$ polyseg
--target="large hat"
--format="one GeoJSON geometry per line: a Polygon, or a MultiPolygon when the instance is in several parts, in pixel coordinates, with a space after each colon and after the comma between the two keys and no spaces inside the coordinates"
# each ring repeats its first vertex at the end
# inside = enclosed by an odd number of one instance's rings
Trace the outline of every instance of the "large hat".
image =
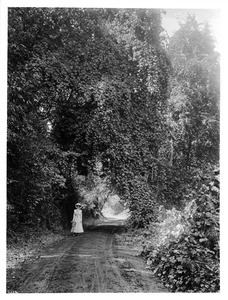
{"type": "Polygon", "coordinates": [[[81,203],[76,203],[75,206],[81,206],[81,203]]]}

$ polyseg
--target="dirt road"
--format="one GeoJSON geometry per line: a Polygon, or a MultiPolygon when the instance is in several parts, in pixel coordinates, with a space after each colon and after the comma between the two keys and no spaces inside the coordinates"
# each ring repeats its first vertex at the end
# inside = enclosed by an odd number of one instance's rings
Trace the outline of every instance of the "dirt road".
{"type": "Polygon", "coordinates": [[[152,277],[150,271],[145,269],[145,265],[141,258],[136,255],[136,251],[126,246],[121,246],[116,243],[114,233],[120,229],[119,225],[106,223],[82,234],[74,237],[69,234],[59,241],[46,248],[37,256],[31,257],[26,261],[12,274],[8,274],[7,292],[28,293],[73,293],[134,292],[152,292],[161,293],[168,292],[165,288],[152,277]]]}

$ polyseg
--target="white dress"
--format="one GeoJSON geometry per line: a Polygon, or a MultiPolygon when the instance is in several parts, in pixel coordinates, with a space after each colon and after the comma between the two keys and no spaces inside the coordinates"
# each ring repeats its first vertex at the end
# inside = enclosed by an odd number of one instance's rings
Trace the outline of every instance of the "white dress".
{"type": "Polygon", "coordinates": [[[82,224],[82,210],[80,209],[75,209],[74,211],[72,223],[72,227],[71,232],[76,233],[80,233],[84,232],[82,224]]]}

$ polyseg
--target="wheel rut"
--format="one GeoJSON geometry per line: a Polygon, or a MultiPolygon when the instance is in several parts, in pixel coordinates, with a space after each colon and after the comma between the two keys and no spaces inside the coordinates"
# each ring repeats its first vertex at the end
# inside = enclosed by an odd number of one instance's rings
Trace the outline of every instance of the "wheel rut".
{"type": "Polygon", "coordinates": [[[114,232],[118,228],[115,226],[109,226],[105,225],[77,236],[68,236],[44,251],[37,257],[31,257],[27,262],[26,260],[16,272],[14,278],[9,280],[7,286],[8,292],[27,293],[101,293],[116,292],[120,293],[137,292],[167,292],[167,290],[146,273],[142,260],[127,248],[120,247],[116,244],[114,232]]]}

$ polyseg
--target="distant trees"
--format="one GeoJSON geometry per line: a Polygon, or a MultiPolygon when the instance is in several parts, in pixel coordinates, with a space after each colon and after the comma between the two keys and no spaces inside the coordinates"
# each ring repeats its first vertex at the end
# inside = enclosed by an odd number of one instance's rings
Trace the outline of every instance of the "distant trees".
{"type": "Polygon", "coordinates": [[[175,205],[180,206],[183,201],[183,196],[188,190],[190,186],[194,187],[195,183],[193,179],[196,174],[201,174],[208,169],[212,169],[218,164],[219,158],[219,100],[220,96],[219,87],[219,54],[215,51],[214,42],[209,29],[207,25],[202,25],[198,24],[194,16],[190,16],[180,25],[180,29],[170,38],[167,51],[172,65],[172,74],[170,77],[170,94],[167,103],[164,126],[166,127],[164,138],[159,153],[160,159],[167,164],[169,168],[160,169],[159,175],[159,182],[160,198],[163,203],[169,206],[175,205]]]}
{"type": "Polygon", "coordinates": [[[174,153],[173,164],[180,163],[185,167],[199,167],[203,164],[209,162],[213,163],[218,161],[219,153],[219,99],[220,95],[219,88],[219,55],[214,48],[214,42],[209,29],[207,25],[199,25],[194,17],[189,16],[186,21],[174,35],[171,39],[169,45],[168,50],[173,66],[173,75],[171,81],[172,92],[169,100],[168,117],[169,125],[172,132],[174,153]]]}

